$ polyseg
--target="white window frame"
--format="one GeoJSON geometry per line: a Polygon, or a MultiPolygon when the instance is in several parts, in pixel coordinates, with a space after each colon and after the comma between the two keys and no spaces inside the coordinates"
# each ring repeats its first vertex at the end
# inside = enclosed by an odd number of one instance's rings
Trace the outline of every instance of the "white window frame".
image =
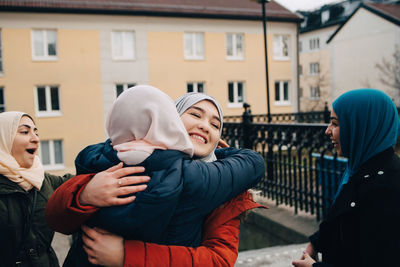
{"type": "Polygon", "coordinates": [[[200,92],[201,93],[206,93],[206,91],[205,82],[187,82],[186,87],[186,92],[189,93],[188,89],[188,85],[192,83],[193,89],[192,93],[193,92],[199,93],[199,91],[198,89],[200,84],[203,86],[203,92],[200,92]]]}
{"type": "Polygon", "coordinates": [[[56,85],[39,85],[34,88],[35,105],[36,115],[38,117],[55,117],[60,116],[62,115],[61,108],[61,99],[60,86],[56,85]],[[39,87],[44,87],[45,89],[46,106],[46,110],[44,111],[40,111],[39,108],[39,101],[38,96],[39,98],[37,91],[39,87]],[[51,105],[51,94],[50,89],[53,87],[57,87],[58,91],[58,96],[59,110],[52,110],[51,105]]]}
{"type": "Polygon", "coordinates": [[[202,32],[186,32],[185,31],[183,40],[184,44],[184,59],[189,60],[204,60],[205,58],[205,48],[204,33],[202,32]],[[198,39],[201,35],[202,37],[202,54],[198,55],[195,54],[197,49],[197,37],[198,39]],[[190,53],[188,51],[187,53],[186,44],[186,39],[189,38],[190,38],[192,43],[192,45],[190,53]]]}
{"type": "Polygon", "coordinates": [[[5,100],[4,87],[0,86],[0,94],[2,94],[2,96],[1,96],[3,99],[3,103],[0,103],[0,113],[6,111],[5,102],[5,100]]]}
{"type": "Polygon", "coordinates": [[[111,47],[112,59],[115,60],[122,60],[120,61],[129,60],[135,60],[136,56],[136,40],[135,31],[131,30],[112,30],[111,35],[111,47]],[[120,33],[122,37],[122,55],[116,55],[116,38],[115,34],[118,34],[116,33],[120,33]],[[128,34],[132,34],[132,44],[129,44],[125,42],[127,40],[127,36],[128,34]],[[132,48],[132,53],[133,54],[129,55],[128,50],[132,48]]]}
{"type": "Polygon", "coordinates": [[[319,62],[312,62],[314,63],[310,63],[309,68],[309,74],[310,76],[314,76],[319,75],[320,71],[320,69],[319,62]]]}
{"type": "Polygon", "coordinates": [[[64,147],[64,143],[62,139],[51,139],[46,140],[41,140],[40,142],[39,149],[39,153],[41,161],[42,161],[42,147],[41,143],[47,141],[49,142],[49,150],[50,164],[42,164],[45,171],[52,170],[60,170],[65,169],[65,158],[64,147]],[[54,142],[57,141],[61,141],[61,149],[62,163],[55,163],[55,153],[54,142]]]}
{"type": "Polygon", "coordinates": [[[330,10],[328,9],[321,12],[321,23],[324,24],[328,21],[329,21],[330,17],[330,10]]]}
{"type": "Polygon", "coordinates": [[[245,83],[241,81],[230,81],[229,80],[227,90],[228,88],[228,95],[227,93],[228,99],[228,108],[241,108],[243,107],[243,103],[245,103],[246,99],[245,95],[246,90],[245,89],[245,83]],[[239,102],[238,89],[238,85],[239,83],[242,84],[243,94],[243,98],[242,102],[239,102]],[[229,97],[229,84],[232,83],[233,85],[233,98],[234,96],[233,102],[230,102],[229,97]]]}
{"type": "Polygon", "coordinates": [[[290,49],[290,37],[291,36],[282,34],[283,35],[274,35],[273,45],[273,49],[274,59],[277,60],[290,60],[290,54],[291,56],[290,49]],[[284,40],[286,37],[287,45],[287,56],[285,56],[283,52],[284,46],[284,40]]]}
{"type": "Polygon", "coordinates": [[[58,59],[58,34],[57,30],[53,29],[34,29],[32,30],[31,31],[31,39],[32,55],[32,59],[36,61],[57,61],[58,59]],[[41,32],[43,40],[43,48],[42,46],[43,51],[42,51],[44,55],[43,56],[39,56],[35,54],[35,42],[34,40],[35,32],[41,32]],[[48,50],[47,48],[49,43],[47,39],[48,32],[55,32],[56,35],[55,46],[56,55],[49,55],[48,50]]]}
{"type": "Polygon", "coordinates": [[[129,88],[130,88],[137,85],[138,84],[134,82],[130,82],[128,83],[116,83],[114,89],[115,87],[114,93],[115,91],[115,99],[119,96],[117,90],[117,86],[119,86],[119,85],[123,87],[123,91],[121,93],[128,89],[129,88]]]}
{"type": "Polygon", "coordinates": [[[1,77],[4,72],[3,61],[2,41],[2,31],[0,27],[0,75],[1,77]]]}
{"type": "Polygon", "coordinates": [[[320,90],[319,86],[311,86],[310,89],[310,99],[313,100],[319,100],[320,98],[320,90]]]}
{"type": "Polygon", "coordinates": [[[317,37],[318,38],[313,38],[309,40],[309,47],[310,51],[316,51],[320,49],[320,47],[319,38],[317,37]]]}
{"type": "Polygon", "coordinates": [[[227,33],[226,36],[226,59],[229,60],[244,60],[244,55],[245,51],[244,44],[244,34],[240,33],[227,33]],[[231,36],[232,38],[232,44],[231,42],[232,48],[232,55],[228,55],[228,47],[229,43],[228,40],[228,36],[231,36]],[[241,38],[242,54],[238,54],[238,48],[240,40],[239,35],[241,38]]]}
{"type": "Polygon", "coordinates": [[[275,95],[276,93],[275,83],[279,83],[279,100],[276,100],[276,94],[275,96],[275,100],[274,105],[277,106],[286,106],[291,105],[290,98],[291,100],[290,93],[291,93],[290,86],[290,81],[286,80],[279,80],[275,81],[274,85],[275,95]],[[286,100],[282,99],[284,95],[284,83],[287,83],[288,87],[288,100],[286,100]]]}

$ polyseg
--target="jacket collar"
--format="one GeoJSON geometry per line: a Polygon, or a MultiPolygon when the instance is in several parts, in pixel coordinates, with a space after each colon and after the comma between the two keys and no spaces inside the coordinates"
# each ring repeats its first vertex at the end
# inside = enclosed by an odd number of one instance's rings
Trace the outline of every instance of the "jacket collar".
{"type": "Polygon", "coordinates": [[[163,169],[165,169],[172,165],[174,162],[180,158],[190,158],[189,155],[177,150],[164,150],[156,149],[151,155],[151,156],[146,159],[143,163],[139,164],[145,167],[146,171],[157,171],[163,169]]]}
{"type": "Polygon", "coordinates": [[[19,186],[15,183],[11,181],[6,177],[5,176],[0,174],[0,194],[9,194],[18,192],[22,193],[26,193],[26,191],[24,190],[19,186]]]}

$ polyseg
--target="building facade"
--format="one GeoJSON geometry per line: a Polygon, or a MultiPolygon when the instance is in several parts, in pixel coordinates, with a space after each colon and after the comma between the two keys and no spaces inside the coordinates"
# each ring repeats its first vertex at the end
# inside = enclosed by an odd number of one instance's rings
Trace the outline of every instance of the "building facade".
{"type": "Polygon", "coordinates": [[[394,100],[396,105],[400,107],[400,86],[399,82],[400,64],[400,1],[392,3],[363,3],[331,37],[327,42],[331,48],[332,68],[332,98],[334,99],[344,92],[352,89],[369,87],[379,89],[387,93],[394,100]],[[380,64],[384,69],[378,68],[380,64]],[[385,60],[389,65],[385,65],[385,60]]]}
{"type": "Polygon", "coordinates": [[[386,73],[392,66],[399,66],[400,53],[399,38],[400,1],[382,0],[368,1],[356,0],[352,1],[348,0],[330,5],[326,5],[315,11],[307,12],[299,12],[305,17],[301,25],[299,46],[300,54],[300,111],[322,110],[326,101],[329,105],[341,94],[352,89],[367,87],[379,88],[392,96],[398,106],[400,105],[400,86],[395,78],[400,71],[399,67],[386,73]]]}
{"type": "MultiPolygon", "coordinates": [[[[40,131],[41,143],[40,155],[47,170],[62,172],[74,172],[73,161],[79,151],[87,145],[103,141],[107,136],[104,127],[104,121],[113,102],[122,91],[136,84],[148,84],[158,87],[174,99],[186,92],[195,91],[204,92],[213,96],[219,101],[225,115],[237,115],[243,112],[242,106],[244,102],[251,104],[253,113],[266,113],[267,104],[262,17],[261,6],[254,1],[186,1],[180,0],[158,1],[111,1],[107,2],[62,0],[48,1],[0,1],[0,110],[20,110],[33,115],[40,131]]],[[[272,1],[267,6],[267,31],[270,97],[270,107],[272,113],[294,112],[298,110],[297,57],[297,42],[299,17],[272,1]]]]}

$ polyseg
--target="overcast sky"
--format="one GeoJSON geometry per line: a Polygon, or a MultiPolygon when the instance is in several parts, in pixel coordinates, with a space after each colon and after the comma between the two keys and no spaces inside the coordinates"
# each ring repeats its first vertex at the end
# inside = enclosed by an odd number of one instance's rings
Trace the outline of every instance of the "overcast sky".
{"type": "Polygon", "coordinates": [[[314,10],[320,7],[325,4],[338,2],[342,2],[339,0],[274,0],[277,2],[288,9],[294,12],[294,11],[299,10],[314,10]]]}

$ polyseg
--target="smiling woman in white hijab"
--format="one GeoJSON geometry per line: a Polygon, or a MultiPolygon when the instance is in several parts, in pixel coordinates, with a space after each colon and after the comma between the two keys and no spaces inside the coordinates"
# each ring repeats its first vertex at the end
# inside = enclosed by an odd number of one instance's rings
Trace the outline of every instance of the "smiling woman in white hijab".
{"type": "Polygon", "coordinates": [[[5,112],[0,114],[0,235],[2,242],[0,242],[0,255],[1,263],[5,266],[53,267],[59,266],[57,258],[53,250],[50,246],[54,233],[46,224],[44,211],[46,203],[52,192],[70,176],[61,177],[45,174],[41,162],[36,154],[39,147],[39,139],[34,121],[29,115],[21,112],[5,112]]]}

